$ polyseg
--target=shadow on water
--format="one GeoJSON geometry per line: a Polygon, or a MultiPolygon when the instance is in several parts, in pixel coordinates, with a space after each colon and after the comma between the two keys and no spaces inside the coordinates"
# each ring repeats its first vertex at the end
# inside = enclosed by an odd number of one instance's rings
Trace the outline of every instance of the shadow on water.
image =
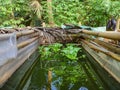
{"type": "MultiPolygon", "coordinates": [[[[57,61],[57,62],[53,60],[51,61],[43,61],[39,60],[39,61],[34,68],[33,72],[32,73],[27,81],[27,82],[23,88],[23,90],[113,90],[109,88],[103,80],[101,80],[101,78],[95,71],[91,65],[87,58],[79,58],[79,60],[78,61],[73,63],[68,62],[64,63],[61,63],[61,61],[57,61]]],[[[80,52],[78,56],[82,54],[84,53],[82,52],[83,53],[80,52]]]]}

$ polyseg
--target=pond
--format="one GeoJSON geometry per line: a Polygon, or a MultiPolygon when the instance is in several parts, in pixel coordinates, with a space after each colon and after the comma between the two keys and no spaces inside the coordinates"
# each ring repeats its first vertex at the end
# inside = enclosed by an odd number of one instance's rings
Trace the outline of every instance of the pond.
{"type": "Polygon", "coordinates": [[[105,90],[105,87],[103,87],[103,83],[100,80],[100,79],[95,72],[94,72],[89,63],[87,60],[83,61],[81,60],[76,63],[76,62],[69,66],[73,67],[75,67],[73,68],[77,70],[70,71],[73,69],[68,69],[68,67],[65,71],[65,68],[64,71],[60,71],[66,67],[61,67],[59,64],[59,62],[49,61],[51,62],[44,62],[42,61],[38,62],[29,78],[25,86],[24,85],[24,90],[105,90]],[[54,68],[58,68],[57,69],[56,71],[48,70],[48,67],[54,68]]]}
{"type": "MultiPolygon", "coordinates": [[[[79,47],[69,45],[61,48],[61,46],[59,43],[58,45],[47,47],[42,47],[42,51],[39,60],[37,60],[38,62],[33,69],[31,75],[30,73],[28,80],[27,78],[26,83],[23,87],[23,90],[117,90],[117,89],[109,87],[101,78],[101,77],[95,70],[96,67],[92,67],[94,66],[89,62],[88,57],[84,54],[82,49],[78,48],[79,47]]],[[[112,85],[113,84],[109,85],[112,86],[112,85]]],[[[98,65],[97,67],[99,67],[98,65]]],[[[110,82],[109,80],[108,82],[110,82]]]]}

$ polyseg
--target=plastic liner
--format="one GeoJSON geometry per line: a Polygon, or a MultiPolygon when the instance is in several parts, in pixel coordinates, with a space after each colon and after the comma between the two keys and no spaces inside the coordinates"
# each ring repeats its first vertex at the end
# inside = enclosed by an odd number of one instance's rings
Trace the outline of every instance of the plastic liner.
{"type": "Polygon", "coordinates": [[[4,65],[5,63],[17,57],[17,51],[16,38],[16,34],[14,33],[10,33],[12,34],[6,34],[0,35],[0,66],[4,65]]]}
{"type": "Polygon", "coordinates": [[[81,26],[72,24],[70,25],[61,25],[62,30],[63,29],[67,29],[68,30],[73,28],[76,29],[74,28],[79,29],[84,29],[94,31],[102,31],[102,32],[106,31],[106,26],[98,27],[92,27],[83,25],[81,26]]]}

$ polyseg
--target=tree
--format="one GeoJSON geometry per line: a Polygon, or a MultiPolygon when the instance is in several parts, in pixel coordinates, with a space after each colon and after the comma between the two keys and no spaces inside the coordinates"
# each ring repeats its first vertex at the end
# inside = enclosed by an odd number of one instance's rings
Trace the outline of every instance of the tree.
{"type": "Polygon", "coordinates": [[[52,9],[52,0],[47,0],[48,11],[47,9],[48,14],[49,24],[50,26],[54,26],[54,22],[52,9]]]}
{"type": "Polygon", "coordinates": [[[65,23],[78,24],[79,21],[80,23],[81,21],[82,25],[95,26],[102,26],[106,25],[106,22],[111,15],[114,16],[115,16],[116,20],[119,16],[120,18],[120,4],[118,0],[67,0],[69,1],[63,0],[4,0],[0,0],[0,27],[4,27],[9,26],[13,27],[30,26],[40,26],[42,22],[44,22],[49,25],[47,26],[52,26],[55,24],[59,26],[65,23]]]}

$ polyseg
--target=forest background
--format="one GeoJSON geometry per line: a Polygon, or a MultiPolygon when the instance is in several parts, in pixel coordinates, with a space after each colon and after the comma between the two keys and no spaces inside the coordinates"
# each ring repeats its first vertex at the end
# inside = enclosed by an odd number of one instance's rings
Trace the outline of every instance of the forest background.
{"type": "Polygon", "coordinates": [[[45,22],[47,26],[59,26],[65,23],[74,24],[80,24],[88,26],[96,27],[101,26],[105,26],[108,19],[112,16],[114,16],[116,20],[117,19],[120,17],[120,0],[0,0],[0,27],[17,27],[36,26],[41,26],[42,23],[45,22]]]}

